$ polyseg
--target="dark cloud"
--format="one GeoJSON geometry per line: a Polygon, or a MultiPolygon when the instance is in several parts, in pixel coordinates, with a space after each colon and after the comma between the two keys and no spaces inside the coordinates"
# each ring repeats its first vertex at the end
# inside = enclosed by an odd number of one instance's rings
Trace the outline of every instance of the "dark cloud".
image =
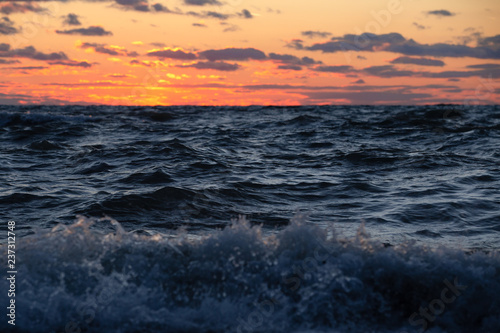
{"type": "Polygon", "coordinates": [[[358,54],[357,59],[363,60],[367,60],[367,58],[363,56],[359,55],[358,54]]]}
{"type": "Polygon", "coordinates": [[[165,6],[159,3],[156,3],[151,6],[152,9],[157,12],[170,13],[179,14],[179,12],[176,12],[171,10],[165,6]]]}
{"type": "MultiPolygon", "coordinates": [[[[85,67],[87,68],[93,65],[85,61],[81,62],[69,59],[65,53],[61,52],[45,53],[37,51],[33,46],[29,46],[21,49],[11,49],[9,44],[0,44],[0,58],[26,58],[35,60],[46,61],[52,65],[60,65],[78,67],[85,67]]],[[[4,63],[8,63],[9,61],[2,60],[4,63]]]]}
{"type": "Polygon", "coordinates": [[[266,59],[266,55],[262,51],[252,48],[225,48],[227,49],[211,50],[207,50],[200,53],[200,57],[201,56],[207,59],[211,62],[219,60],[224,60],[243,61],[251,59],[258,60],[262,60],[266,59]]]}
{"type": "Polygon", "coordinates": [[[355,71],[355,70],[352,66],[346,65],[340,65],[338,66],[319,66],[313,69],[315,71],[320,72],[339,73],[350,73],[355,71]]]}
{"type": "Polygon", "coordinates": [[[71,13],[66,16],[65,15],[64,24],[69,25],[81,25],[81,23],[78,18],[79,18],[79,16],[75,14],[71,13]]]}
{"type": "Polygon", "coordinates": [[[225,61],[209,61],[207,62],[197,62],[193,64],[189,65],[179,65],[176,67],[186,68],[207,69],[222,71],[235,71],[239,69],[240,67],[239,65],[235,63],[234,64],[223,62],[225,61]]]}
{"type": "Polygon", "coordinates": [[[466,67],[468,68],[477,69],[498,69],[500,68],[500,64],[478,64],[474,65],[470,65],[466,67]]]}
{"type": "Polygon", "coordinates": [[[425,30],[427,27],[423,25],[419,24],[415,22],[413,22],[413,25],[419,30],[425,30]]]}
{"type": "Polygon", "coordinates": [[[433,11],[427,11],[426,14],[431,15],[433,15],[443,17],[448,17],[455,16],[456,14],[451,12],[447,10],[435,10],[433,11]]]}
{"type": "Polygon", "coordinates": [[[303,40],[299,39],[293,39],[285,45],[286,47],[291,48],[298,50],[300,50],[304,49],[303,42],[303,40]]]}
{"type": "Polygon", "coordinates": [[[416,42],[412,39],[408,40],[398,33],[383,34],[379,35],[369,33],[365,33],[360,35],[347,34],[342,37],[333,37],[330,41],[322,43],[317,43],[307,47],[303,46],[302,41],[292,44],[288,43],[287,46],[297,49],[304,49],[312,51],[321,51],[325,53],[329,53],[349,51],[366,52],[379,52],[383,51],[397,53],[412,56],[456,57],[468,57],[484,59],[500,59],[500,35],[484,38],[479,41],[477,47],[472,47],[461,45],[441,43],[433,44],[421,44],[416,42]]]}
{"type": "Polygon", "coordinates": [[[224,20],[225,20],[229,18],[229,15],[216,12],[212,11],[208,11],[203,13],[206,16],[204,17],[213,18],[224,20]]]}
{"type": "Polygon", "coordinates": [[[185,15],[193,16],[199,18],[213,18],[223,20],[227,20],[230,16],[230,15],[217,12],[213,11],[205,11],[201,13],[190,11],[188,12],[186,12],[185,15]]]}
{"type": "Polygon", "coordinates": [[[0,57],[0,64],[13,64],[20,63],[20,61],[16,60],[9,60],[1,59],[0,57]]]}
{"type": "Polygon", "coordinates": [[[414,77],[437,78],[458,78],[481,77],[491,77],[496,79],[500,77],[500,67],[494,68],[481,69],[470,71],[452,71],[434,72],[418,71],[418,72],[406,70],[400,70],[391,65],[386,65],[384,66],[372,66],[361,70],[365,73],[369,75],[383,78],[402,77],[414,77]]]}
{"type": "Polygon", "coordinates": [[[221,3],[219,1],[215,0],[184,0],[184,4],[189,5],[197,6],[214,5],[221,5],[221,3]]]}
{"type": "Polygon", "coordinates": [[[298,65],[302,66],[303,65],[307,66],[317,64],[322,64],[322,62],[320,61],[316,61],[313,59],[308,57],[304,57],[300,58],[296,56],[287,54],[281,54],[271,53],[270,52],[269,57],[270,60],[274,60],[280,62],[284,64],[298,65]]]}
{"type": "Polygon", "coordinates": [[[147,0],[115,0],[115,2],[119,5],[124,6],[121,8],[125,9],[136,10],[134,11],[148,12],[150,11],[149,4],[147,0]]]}
{"type": "Polygon", "coordinates": [[[13,22],[7,17],[2,17],[4,18],[0,19],[0,35],[9,35],[18,33],[19,31],[18,29],[14,27],[14,22],[13,22]]]}
{"type": "Polygon", "coordinates": [[[111,47],[105,44],[93,43],[88,43],[86,42],[82,44],[78,47],[85,49],[93,49],[95,52],[115,56],[121,56],[136,57],[140,54],[134,51],[130,52],[126,50],[123,48],[111,47]]]}
{"type": "Polygon", "coordinates": [[[9,2],[1,4],[0,5],[0,13],[7,15],[9,15],[13,13],[24,13],[29,11],[34,12],[43,12],[47,10],[47,9],[39,7],[39,6],[30,2],[20,2],[22,3],[16,2],[9,2]]]}
{"type": "Polygon", "coordinates": [[[462,78],[477,77],[481,77],[485,78],[490,77],[494,79],[500,78],[500,67],[495,69],[480,69],[472,71],[448,71],[433,73],[429,73],[427,72],[421,73],[422,76],[432,78],[462,78]]]}
{"type": "Polygon", "coordinates": [[[27,58],[37,60],[48,61],[67,60],[68,58],[64,52],[58,52],[48,53],[38,52],[33,46],[29,46],[21,49],[10,49],[10,46],[7,44],[0,44],[0,57],[19,58],[27,58]]]}
{"type": "Polygon", "coordinates": [[[414,76],[418,73],[412,71],[404,70],[399,70],[394,67],[395,66],[389,65],[384,65],[382,66],[372,66],[364,69],[365,72],[373,76],[375,76],[384,78],[401,77],[410,76],[414,76]]]}
{"type": "Polygon", "coordinates": [[[360,79],[351,83],[355,84],[365,84],[366,83],[363,79],[360,79]]]}
{"type": "Polygon", "coordinates": [[[495,36],[483,38],[479,38],[478,43],[479,46],[481,47],[497,49],[497,51],[500,47],[500,35],[497,35],[495,36]]]}
{"type": "Polygon", "coordinates": [[[132,10],[142,12],[158,12],[169,13],[180,14],[180,12],[176,12],[171,10],[165,6],[160,3],[156,3],[151,5],[149,4],[148,0],[115,0],[116,4],[120,6],[119,8],[126,10],[132,10]]]}
{"type": "Polygon", "coordinates": [[[92,26],[88,28],[83,28],[67,30],[56,30],[56,33],[61,34],[75,35],[90,36],[101,36],[112,35],[112,32],[108,31],[107,31],[103,28],[99,26],[92,26]]]}
{"type": "Polygon", "coordinates": [[[243,9],[241,13],[239,14],[243,17],[249,19],[253,18],[253,17],[252,13],[248,10],[247,9],[243,9]]]}
{"type": "Polygon", "coordinates": [[[60,61],[53,61],[49,62],[49,64],[54,65],[60,65],[74,67],[90,68],[93,65],[85,61],[66,60],[62,60],[60,61]]]}
{"type": "Polygon", "coordinates": [[[197,59],[197,55],[193,53],[187,52],[180,50],[165,49],[163,50],[157,50],[151,51],[146,54],[149,56],[154,56],[160,58],[166,58],[184,60],[192,60],[197,59]]]}
{"type": "Polygon", "coordinates": [[[305,31],[301,32],[302,35],[311,38],[326,38],[332,34],[328,32],[314,31],[305,31]]]}
{"type": "Polygon", "coordinates": [[[1,69],[16,70],[23,70],[21,71],[30,70],[37,70],[46,69],[50,67],[44,66],[25,66],[23,67],[5,67],[1,69]]]}
{"type": "Polygon", "coordinates": [[[443,61],[435,59],[425,58],[416,58],[403,56],[392,60],[390,63],[393,64],[412,64],[424,66],[439,66],[441,67],[445,65],[443,61]]]}
{"type": "Polygon", "coordinates": [[[299,71],[303,69],[301,66],[297,65],[282,65],[278,66],[278,69],[289,70],[299,71]]]}
{"type": "Polygon", "coordinates": [[[199,23],[193,23],[192,25],[196,27],[202,27],[206,28],[207,26],[207,25],[199,23]]]}

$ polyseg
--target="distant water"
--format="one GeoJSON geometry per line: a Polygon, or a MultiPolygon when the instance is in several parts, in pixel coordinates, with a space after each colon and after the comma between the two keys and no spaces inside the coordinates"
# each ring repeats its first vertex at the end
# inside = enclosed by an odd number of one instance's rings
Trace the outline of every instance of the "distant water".
{"type": "MultiPolygon", "coordinates": [[[[0,106],[0,221],[16,220],[17,250],[17,332],[63,332],[75,326],[85,332],[400,332],[500,332],[500,106],[434,106],[180,107],[38,106],[22,107],[0,106]],[[418,312],[430,308],[427,316],[418,312]]],[[[0,282],[0,301],[6,305],[7,280],[0,282]]],[[[2,255],[6,259],[6,233],[1,237],[2,255]]],[[[13,329],[1,316],[0,331],[13,329]]]]}

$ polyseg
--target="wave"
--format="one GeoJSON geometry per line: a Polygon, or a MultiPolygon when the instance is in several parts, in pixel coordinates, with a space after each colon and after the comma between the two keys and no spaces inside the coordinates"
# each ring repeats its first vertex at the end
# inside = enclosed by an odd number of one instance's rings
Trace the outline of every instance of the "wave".
{"type": "MultiPolygon", "coordinates": [[[[196,237],[180,230],[166,234],[145,230],[125,231],[119,223],[111,219],[94,219],[81,217],[71,226],[60,225],[48,232],[40,232],[17,240],[16,332],[61,332],[71,327],[73,331],[92,332],[234,332],[423,332],[426,328],[431,332],[498,332],[500,328],[500,255],[498,251],[476,252],[445,248],[426,248],[409,242],[396,245],[382,244],[370,239],[361,225],[358,235],[350,239],[338,236],[333,228],[325,229],[306,223],[303,216],[298,215],[283,230],[265,236],[259,226],[252,226],[242,217],[230,226],[203,237],[196,237]],[[113,232],[106,227],[110,222],[115,227],[113,232]]],[[[11,327],[2,319],[0,329],[6,333],[11,327]]],[[[0,290],[8,290],[8,280],[1,279],[0,290]]],[[[1,251],[4,258],[7,251],[4,246],[1,251]]]]}

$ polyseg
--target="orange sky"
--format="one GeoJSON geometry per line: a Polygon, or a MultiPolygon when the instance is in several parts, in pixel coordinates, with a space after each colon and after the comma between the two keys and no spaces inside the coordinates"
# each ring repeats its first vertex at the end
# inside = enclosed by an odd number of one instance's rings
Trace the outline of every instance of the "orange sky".
{"type": "Polygon", "coordinates": [[[433,103],[500,104],[500,3],[496,0],[465,1],[437,0],[365,0],[361,1],[289,0],[69,0],[65,1],[0,1],[0,104],[34,104],[189,105],[236,105],[267,104],[288,105],[313,104],[428,104],[433,103]]]}

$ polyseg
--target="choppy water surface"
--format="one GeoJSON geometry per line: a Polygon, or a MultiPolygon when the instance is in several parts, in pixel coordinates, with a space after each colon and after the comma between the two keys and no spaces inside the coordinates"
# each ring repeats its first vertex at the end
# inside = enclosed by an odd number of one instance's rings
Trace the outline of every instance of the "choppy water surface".
{"type": "Polygon", "coordinates": [[[500,326],[498,297],[500,290],[500,106],[469,107],[429,106],[201,107],[84,107],[70,106],[0,107],[0,220],[15,220],[18,246],[19,331],[62,330],[71,319],[89,332],[190,332],[367,331],[416,332],[424,326],[420,316],[409,322],[410,315],[436,298],[455,278],[468,287],[433,320],[425,319],[428,327],[437,332],[497,332],[500,326]],[[309,215],[300,222],[289,222],[298,211],[309,215]],[[231,220],[243,214],[251,224],[231,220]],[[93,312],[93,316],[81,309],[85,303],[93,312]],[[118,221],[99,220],[104,215],[118,221]]]}

